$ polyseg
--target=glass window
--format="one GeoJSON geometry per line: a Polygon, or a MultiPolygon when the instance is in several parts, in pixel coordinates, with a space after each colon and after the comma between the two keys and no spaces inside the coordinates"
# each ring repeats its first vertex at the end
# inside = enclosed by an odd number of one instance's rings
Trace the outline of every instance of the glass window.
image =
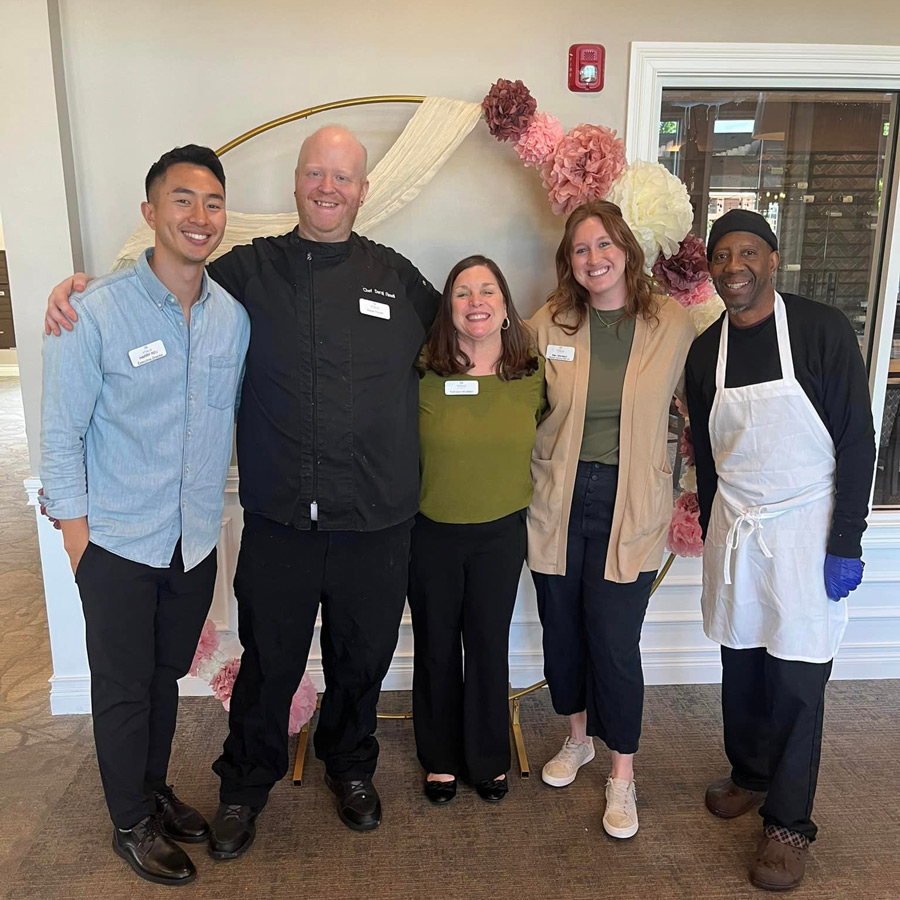
{"type": "MultiPolygon", "coordinates": [[[[686,184],[694,209],[694,233],[706,240],[713,221],[733,207],[754,210],[766,217],[778,237],[781,260],[775,282],[780,291],[794,293],[838,307],[851,321],[868,364],[878,302],[878,281],[885,239],[885,198],[889,196],[890,172],[897,121],[897,94],[889,92],[849,91],[796,91],[688,90],[669,88],[663,90],[658,160],[686,184]]],[[[875,499],[877,505],[900,505],[900,427],[897,423],[900,400],[900,317],[898,313],[879,454],[875,499]]]]}

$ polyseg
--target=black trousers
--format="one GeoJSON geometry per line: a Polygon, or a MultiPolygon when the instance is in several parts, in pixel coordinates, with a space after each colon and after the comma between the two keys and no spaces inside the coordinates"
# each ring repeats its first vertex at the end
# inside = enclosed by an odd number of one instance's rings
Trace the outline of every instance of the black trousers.
{"type": "Polygon", "coordinates": [[[273,785],[284,776],[288,766],[288,723],[290,703],[305,669],[320,602],[322,612],[321,651],[326,686],[315,734],[316,756],[325,761],[327,773],[338,780],[358,780],[374,774],[378,754],[376,709],[382,681],[389,668],[396,645],[407,585],[411,520],[376,532],[301,531],[246,512],[234,587],[239,611],[239,636],[244,649],[230,704],[229,734],[213,770],[221,777],[220,800],[232,804],[263,806],[273,785]]]}
{"type": "Polygon", "coordinates": [[[76,577],[84,612],[88,658],[90,667],[93,726],[101,778],[110,815],[116,827],[128,828],[156,810],[152,790],[165,785],[178,704],[178,679],[188,673],[212,599],[217,567],[215,550],[189,572],[184,571],[179,541],[169,568],[155,568],[122,558],[94,544],[89,544],[78,566],[76,577]]]}
{"type": "Polygon", "coordinates": [[[747,790],[768,791],[767,799],[760,811],[766,825],[780,825],[814,840],[817,829],[811,818],[821,753],[825,688],[832,669],[832,661],[820,664],[779,659],[768,654],[764,648],[735,650],[722,646],[721,653],[723,667],[722,698],[725,750],[732,767],[732,781],[747,790]]]}
{"type": "Polygon", "coordinates": [[[461,775],[474,783],[495,778],[510,767],[508,720],[508,649],[510,625],[526,549],[526,535],[524,510],[491,522],[470,524],[437,523],[419,514],[412,533],[409,591],[415,642],[413,693],[413,721],[419,760],[427,772],[461,775]]]}
{"type": "Polygon", "coordinates": [[[611,750],[626,754],[637,752],[641,730],[644,690],[639,642],[655,572],[641,572],[634,583],[620,584],[605,580],[604,574],[617,487],[618,466],[581,461],[578,465],[567,537],[566,575],[533,574],[543,632],[544,669],[555,711],[562,716],[587,711],[587,733],[601,738],[611,750]]]}

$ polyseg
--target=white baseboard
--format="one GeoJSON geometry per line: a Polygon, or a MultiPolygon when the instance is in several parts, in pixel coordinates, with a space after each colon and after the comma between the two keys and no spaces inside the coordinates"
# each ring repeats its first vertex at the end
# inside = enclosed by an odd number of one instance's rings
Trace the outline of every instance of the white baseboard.
{"type": "Polygon", "coordinates": [[[49,679],[50,687],[50,706],[52,715],[63,715],[90,714],[91,710],[90,693],[90,678],[88,674],[83,676],[53,676],[49,679]]]}
{"type": "Polygon", "coordinates": [[[0,377],[19,377],[19,369],[18,364],[0,364],[0,377]]]}

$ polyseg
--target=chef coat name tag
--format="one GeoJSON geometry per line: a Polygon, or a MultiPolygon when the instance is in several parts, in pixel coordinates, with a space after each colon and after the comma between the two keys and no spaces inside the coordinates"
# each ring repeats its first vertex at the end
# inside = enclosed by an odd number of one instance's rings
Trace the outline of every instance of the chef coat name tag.
{"type": "Polygon", "coordinates": [[[148,344],[129,351],[128,355],[133,367],[139,367],[163,357],[168,354],[161,339],[148,344]]]}
{"type": "Polygon", "coordinates": [[[479,395],[479,382],[472,380],[451,380],[445,382],[444,389],[445,395],[452,396],[479,395]]]}
{"type": "Polygon", "coordinates": [[[574,361],[575,355],[575,348],[571,346],[559,345],[547,345],[546,356],[547,360],[568,361],[574,361]]]}
{"type": "Polygon", "coordinates": [[[364,298],[359,298],[359,309],[362,314],[387,320],[391,318],[391,310],[389,305],[384,303],[364,298]]]}

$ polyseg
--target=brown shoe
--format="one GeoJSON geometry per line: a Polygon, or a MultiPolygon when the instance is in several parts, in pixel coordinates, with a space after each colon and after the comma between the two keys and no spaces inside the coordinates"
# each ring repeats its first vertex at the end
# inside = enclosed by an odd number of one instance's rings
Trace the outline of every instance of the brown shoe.
{"type": "Polygon", "coordinates": [[[729,819],[736,818],[761,805],[766,797],[766,792],[754,791],[747,790],[739,787],[728,777],[712,784],[707,788],[705,799],[706,806],[709,811],[720,818],[729,819]]]}
{"type": "Polygon", "coordinates": [[[802,849],[773,840],[763,834],[757,849],[757,854],[749,872],[751,883],[758,888],[769,891],[787,891],[797,887],[803,879],[808,849],[802,849]]]}

